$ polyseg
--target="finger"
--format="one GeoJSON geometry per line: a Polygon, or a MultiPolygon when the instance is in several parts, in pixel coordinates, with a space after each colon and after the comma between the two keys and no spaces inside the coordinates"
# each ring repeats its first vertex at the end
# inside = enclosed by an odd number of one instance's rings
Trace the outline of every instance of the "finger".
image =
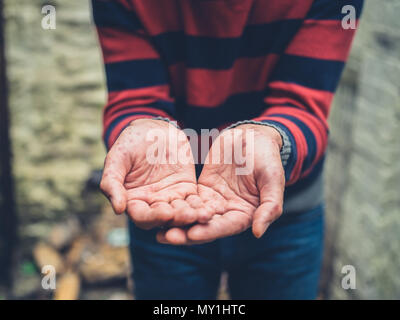
{"type": "Polygon", "coordinates": [[[161,230],[157,232],[156,236],[156,240],[160,243],[165,244],[169,244],[169,243],[166,239],[165,235],[167,230],[161,230]]]}
{"type": "Polygon", "coordinates": [[[197,195],[189,195],[186,199],[187,203],[197,212],[197,221],[201,223],[205,223],[209,221],[212,218],[213,214],[213,210],[210,208],[205,206],[205,204],[201,198],[197,195]]]}
{"type": "Polygon", "coordinates": [[[195,195],[188,195],[185,200],[192,208],[196,209],[203,206],[203,202],[199,196],[195,195]]]}
{"type": "Polygon", "coordinates": [[[222,215],[214,215],[212,219],[206,224],[198,224],[192,227],[188,231],[187,236],[189,240],[194,241],[210,242],[220,238],[226,237],[240,233],[247,229],[251,224],[251,217],[243,212],[237,211],[230,211],[222,215]]]}
{"type": "Polygon", "coordinates": [[[261,187],[260,192],[260,206],[256,210],[254,214],[252,229],[253,233],[255,237],[260,238],[265,232],[271,223],[277,219],[281,215],[282,211],[283,204],[284,186],[285,182],[284,177],[283,170],[278,169],[275,171],[271,171],[268,175],[268,181],[265,185],[261,187]]]}
{"type": "Polygon", "coordinates": [[[186,245],[190,244],[190,242],[187,237],[186,235],[186,231],[183,229],[175,227],[168,230],[162,230],[158,232],[156,238],[158,242],[166,244],[179,245],[186,245]]]}
{"type": "Polygon", "coordinates": [[[149,205],[145,202],[140,200],[132,200],[128,202],[127,209],[127,213],[137,227],[147,230],[156,227],[158,224],[149,205]]]}
{"type": "Polygon", "coordinates": [[[126,190],[121,183],[112,178],[106,179],[108,178],[103,178],[100,187],[105,196],[109,199],[113,209],[116,214],[122,214],[126,209],[126,200],[127,202],[126,190]]]}
{"type": "Polygon", "coordinates": [[[156,191],[153,191],[150,185],[139,187],[133,188],[129,188],[128,184],[126,184],[127,190],[127,195],[128,199],[132,199],[139,200],[149,203],[160,201],[159,197],[155,197],[156,191]]]}
{"type": "Polygon", "coordinates": [[[198,189],[199,195],[202,200],[204,204],[204,206],[212,215],[217,214],[222,214],[229,210],[225,210],[226,202],[225,198],[219,193],[213,189],[204,185],[203,185],[198,184],[198,189]]]}
{"type": "Polygon", "coordinates": [[[126,209],[127,196],[126,191],[123,184],[127,173],[129,169],[130,165],[130,161],[129,157],[126,152],[120,151],[122,150],[112,148],[106,157],[105,162],[100,188],[102,191],[110,201],[114,211],[117,215],[123,213],[126,209]]]}
{"type": "Polygon", "coordinates": [[[252,226],[252,230],[255,237],[260,238],[265,232],[272,222],[276,220],[280,216],[282,212],[282,207],[279,203],[271,202],[267,202],[260,205],[255,212],[252,226]]]}
{"type": "Polygon", "coordinates": [[[187,234],[187,229],[183,228],[175,227],[168,230],[161,230],[157,233],[156,237],[157,241],[164,244],[179,245],[191,245],[202,244],[207,242],[209,241],[195,241],[188,239],[187,234]]]}
{"type": "Polygon", "coordinates": [[[173,220],[173,209],[171,205],[169,203],[165,202],[156,202],[150,205],[151,211],[151,216],[154,216],[154,218],[158,225],[160,226],[164,225],[173,220]]]}
{"type": "Polygon", "coordinates": [[[149,203],[158,202],[171,202],[176,199],[184,199],[188,194],[192,194],[196,192],[196,187],[195,183],[189,182],[175,182],[169,185],[165,184],[163,178],[162,180],[149,185],[133,188],[128,190],[127,192],[129,199],[137,199],[145,201],[149,203]]]}
{"type": "Polygon", "coordinates": [[[208,200],[210,201],[205,201],[205,206],[209,212],[212,212],[212,215],[216,215],[214,214],[220,215],[224,214],[227,211],[229,211],[228,207],[227,209],[227,204],[226,204],[224,199],[224,201],[208,200]]]}
{"type": "Polygon", "coordinates": [[[176,199],[171,202],[171,205],[173,209],[174,213],[174,218],[172,223],[170,224],[173,226],[179,226],[194,223],[197,219],[197,214],[196,210],[189,205],[187,201],[180,199],[176,199]]]}

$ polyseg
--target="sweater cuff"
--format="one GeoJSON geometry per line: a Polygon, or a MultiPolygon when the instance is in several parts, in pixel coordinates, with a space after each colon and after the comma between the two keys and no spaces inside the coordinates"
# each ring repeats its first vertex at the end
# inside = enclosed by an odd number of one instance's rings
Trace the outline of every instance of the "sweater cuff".
{"type": "Polygon", "coordinates": [[[249,120],[243,120],[245,121],[240,121],[233,124],[226,128],[227,129],[231,129],[243,124],[252,124],[268,126],[273,128],[277,130],[279,133],[282,139],[282,146],[280,152],[282,164],[284,168],[285,168],[288,162],[288,160],[292,151],[292,148],[290,140],[287,133],[274,122],[266,120],[261,121],[249,120]]]}
{"type": "Polygon", "coordinates": [[[172,120],[168,118],[159,116],[155,117],[153,117],[152,120],[158,120],[165,121],[173,125],[178,129],[180,129],[180,128],[176,120],[172,120]]]}

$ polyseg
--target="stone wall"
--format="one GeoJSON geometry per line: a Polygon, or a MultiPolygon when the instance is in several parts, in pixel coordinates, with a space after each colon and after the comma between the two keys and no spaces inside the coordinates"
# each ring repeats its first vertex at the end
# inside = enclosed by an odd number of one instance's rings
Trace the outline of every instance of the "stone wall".
{"type": "Polygon", "coordinates": [[[84,212],[87,207],[82,191],[92,169],[101,168],[105,153],[101,138],[101,110],[105,100],[105,94],[101,56],[98,46],[96,33],[91,23],[91,14],[89,8],[89,1],[75,0],[68,1],[14,0],[5,0],[5,14],[7,29],[7,50],[13,149],[14,156],[13,161],[22,237],[41,237],[46,233],[48,224],[61,220],[72,213],[84,212]],[[45,3],[56,6],[56,30],[44,30],[41,25],[41,21],[44,16],[40,11],[45,3]]]}
{"type": "Polygon", "coordinates": [[[327,265],[333,263],[331,269],[327,268],[330,287],[328,291],[328,298],[353,299],[400,298],[400,124],[400,21],[397,17],[400,13],[400,4],[398,0],[380,1],[367,0],[359,29],[350,59],[334,103],[330,120],[331,126],[331,138],[326,170],[327,228],[327,244],[326,257],[327,265]],[[341,286],[342,275],[341,270],[344,265],[354,265],[356,272],[356,290],[344,290],[341,286]]]}

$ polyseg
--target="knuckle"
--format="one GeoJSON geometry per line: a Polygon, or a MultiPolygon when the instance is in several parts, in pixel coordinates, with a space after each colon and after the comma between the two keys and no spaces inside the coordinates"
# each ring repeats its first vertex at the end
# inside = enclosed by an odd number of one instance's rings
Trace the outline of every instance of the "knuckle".
{"type": "Polygon", "coordinates": [[[246,230],[251,226],[252,220],[249,216],[247,219],[245,219],[238,224],[238,230],[236,230],[240,233],[246,230]]]}
{"type": "Polygon", "coordinates": [[[270,177],[271,178],[280,179],[283,175],[283,170],[282,165],[274,165],[269,168],[268,173],[270,177]]]}
{"type": "Polygon", "coordinates": [[[271,210],[271,214],[274,218],[278,218],[282,213],[283,211],[283,207],[282,203],[278,202],[274,202],[276,203],[273,203],[271,210]]]}
{"type": "Polygon", "coordinates": [[[105,178],[103,177],[100,183],[100,187],[101,191],[106,192],[107,192],[108,186],[108,184],[105,178]]]}
{"type": "Polygon", "coordinates": [[[190,220],[191,218],[191,212],[190,214],[189,210],[180,210],[179,213],[178,217],[181,222],[185,222],[190,220]]]}
{"type": "Polygon", "coordinates": [[[166,211],[160,216],[160,220],[165,223],[166,222],[168,222],[173,219],[174,216],[172,212],[168,211],[166,211]]]}

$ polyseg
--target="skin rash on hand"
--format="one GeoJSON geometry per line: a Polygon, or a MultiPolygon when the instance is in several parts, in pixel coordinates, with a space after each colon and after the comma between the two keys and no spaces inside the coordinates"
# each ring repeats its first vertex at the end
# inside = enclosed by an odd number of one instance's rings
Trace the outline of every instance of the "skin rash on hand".
{"type": "Polygon", "coordinates": [[[272,222],[281,215],[285,180],[280,157],[281,140],[280,135],[275,129],[261,125],[247,124],[223,131],[214,141],[205,160],[201,175],[197,181],[195,174],[194,162],[179,163],[179,154],[181,149],[193,158],[188,140],[183,139],[180,143],[170,144],[168,140],[172,136],[177,137],[185,134],[181,130],[162,120],[135,120],[132,125],[124,130],[108,154],[106,159],[101,188],[110,200],[116,213],[126,212],[137,226],[144,229],[164,226],[165,228],[156,235],[159,242],[178,245],[210,242],[216,239],[240,233],[252,226],[255,237],[260,237],[272,222]],[[158,129],[158,135],[165,135],[160,150],[168,154],[170,159],[178,159],[173,163],[158,161],[156,157],[150,164],[147,160],[147,152],[153,141],[146,140],[147,133],[158,129]],[[246,174],[238,174],[239,169],[243,169],[243,163],[251,162],[251,170],[247,170],[246,174]],[[241,164],[237,165],[233,152],[239,150],[241,164]],[[244,133],[236,136],[237,131],[244,133]],[[181,228],[191,224],[189,228],[181,228]],[[246,141],[249,136],[252,141],[246,141]]]}

